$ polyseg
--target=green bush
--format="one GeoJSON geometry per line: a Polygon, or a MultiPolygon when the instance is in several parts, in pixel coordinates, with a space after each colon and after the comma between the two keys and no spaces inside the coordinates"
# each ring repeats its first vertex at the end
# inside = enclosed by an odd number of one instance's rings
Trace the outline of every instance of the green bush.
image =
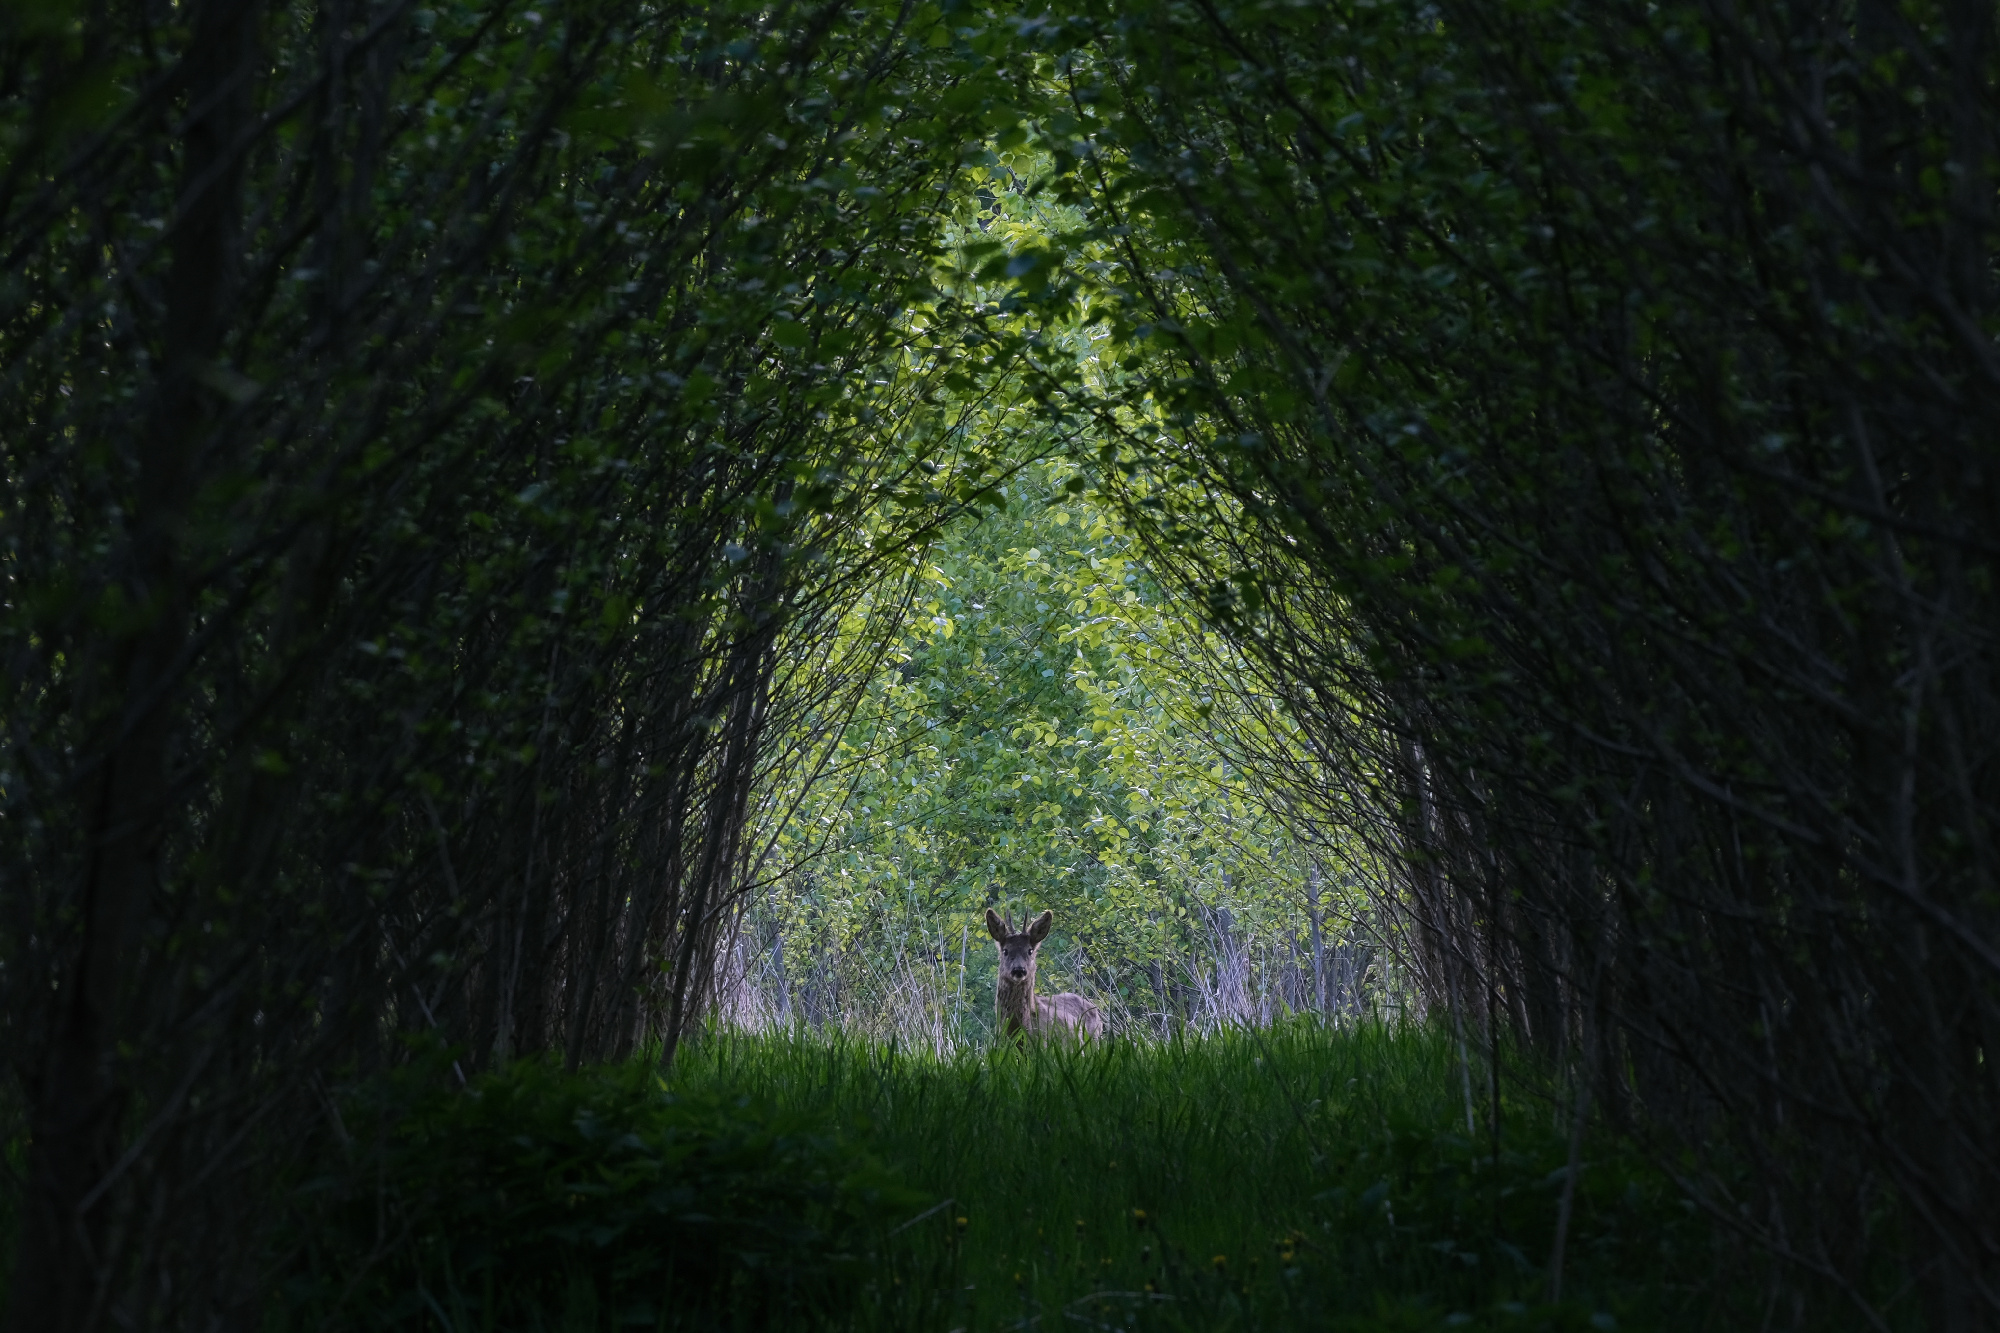
{"type": "Polygon", "coordinates": [[[462,1088],[413,1074],[379,1086],[355,1102],[350,1120],[371,1124],[373,1143],[354,1139],[342,1162],[306,1187],[306,1245],[286,1313],[301,1325],[446,1328],[798,1326],[840,1316],[889,1223],[918,1211],[923,1202],[875,1162],[856,1135],[809,1113],[779,1111],[731,1091],[669,1092],[646,1062],[566,1073],[541,1062],[523,1062],[462,1088]]]}

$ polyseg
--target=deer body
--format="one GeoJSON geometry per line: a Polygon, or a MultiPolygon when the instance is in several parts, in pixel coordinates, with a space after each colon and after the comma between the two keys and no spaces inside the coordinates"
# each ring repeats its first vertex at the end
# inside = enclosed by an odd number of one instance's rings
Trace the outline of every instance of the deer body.
{"type": "Polygon", "coordinates": [[[1083,996],[1069,992],[1044,997],[1035,994],[1036,955],[1052,926],[1053,913],[1047,910],[1020,932],[1013,931],[1010,923],[990,908],[986,914],[987,927],[1000,951],[1000,968],[996,991],[996,1011],[1001,1032],[1009,1038],[1018,1039],[1025,1034],[1102,1038],[1104,1021],[1097,1006],[1083,996]]]}

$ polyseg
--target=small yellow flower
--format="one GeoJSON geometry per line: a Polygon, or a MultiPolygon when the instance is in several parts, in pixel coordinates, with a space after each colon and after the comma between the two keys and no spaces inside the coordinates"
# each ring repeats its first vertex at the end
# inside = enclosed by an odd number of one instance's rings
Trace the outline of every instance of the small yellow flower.
{"type": "Polygon", "coordinates": [[[955,1223],[958,1230],[962,1232],[968,1227],[968,1218],[962,1215],[955,1218],[955,1223]]]}
{"type": "Polygon", "coordinates": [[[1227,1256],[1220,1254],[1216,1254],[1212,1260],[1213,1266],[1219,1271],[1223,1270],[1227,1264],[1227,1256]]]}
{"type": "Polygon", "coordinates": [[[1135,1208],[1131,1210],[1131,1216],[1135,1225],[1142,1228],[1146,1226],[1147,1222],[1147,1215],[1144,1209],[1135,1208]]]}

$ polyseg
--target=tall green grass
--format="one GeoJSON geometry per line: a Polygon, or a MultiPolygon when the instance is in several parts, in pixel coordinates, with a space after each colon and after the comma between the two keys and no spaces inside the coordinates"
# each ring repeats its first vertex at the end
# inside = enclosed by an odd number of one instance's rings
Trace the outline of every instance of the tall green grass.
{"type": "Polygon", "coordinates": [[[1301,1023],[1181,1041],[992,1049],[944,1058],[849,1039],[709,1031],[664,1075],[647,1063],[571,1074],[528,1062],[461,1088],[441,1076],[371,1091],[352,1117],[374,1126],[372,1144],[323,1170],[290,1300],[271,1325],[430,1329],[843,1328],[941,1333],[1041,1329],[1682,1329],[1756,1326],[1754,1274],[1656,1171],[1611,1135],[1585,1135],[1568,1233],[1562,1301],[1549,1302],[1547,1273],[1571,1140],[1548,1099],[1503,1086],[1498,1156],[1483,1090],[1476,1132],[1467,1134],[1465,1084],[1447,1036],[1418,1026],[1333,1029],[1301,1023]]]}
{"type": "Polygon", "coordinates": [[[733,1090],[755,1101],[854,1127],[917,1188],[950,1204],[910,1226],[883,1249],[868,1308],[883,1326],[973,1330],[1081,1325],[1114,1328],[1684,1328],[1724,1315],[1714,1240],[1664,1178],[1606,1139],[1590,1138],[1573,1201],[1561,1305],[1546,1304],[1546,1275],[1570,1143],[1543,1100],[1503,1095],[1500,1156],[1495,1160],[1488,1122],[1467,1136],[1463,1088],[1448,1039],[1428,1028],[1365,1026],[1340,1032],[1302,1023],[1177,1042],[996,1050],[945,1060],[850,1042],[714,1033],[682,1055],[671,1080],[677,1090],[733,1090]]]}

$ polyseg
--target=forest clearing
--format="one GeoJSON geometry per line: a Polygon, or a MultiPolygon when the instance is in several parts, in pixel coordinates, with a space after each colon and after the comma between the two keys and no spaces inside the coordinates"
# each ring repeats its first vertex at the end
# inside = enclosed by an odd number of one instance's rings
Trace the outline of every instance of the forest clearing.
{"type": "Polygon", "coordinates": [[[0,9],[0,1296],[9,1330],[1042,1328],[1987,1330],[2000,1318],[2000,437],[2000,12],[1974,0],[1240,0],[262,0],[37,0],[0,9]]]}

